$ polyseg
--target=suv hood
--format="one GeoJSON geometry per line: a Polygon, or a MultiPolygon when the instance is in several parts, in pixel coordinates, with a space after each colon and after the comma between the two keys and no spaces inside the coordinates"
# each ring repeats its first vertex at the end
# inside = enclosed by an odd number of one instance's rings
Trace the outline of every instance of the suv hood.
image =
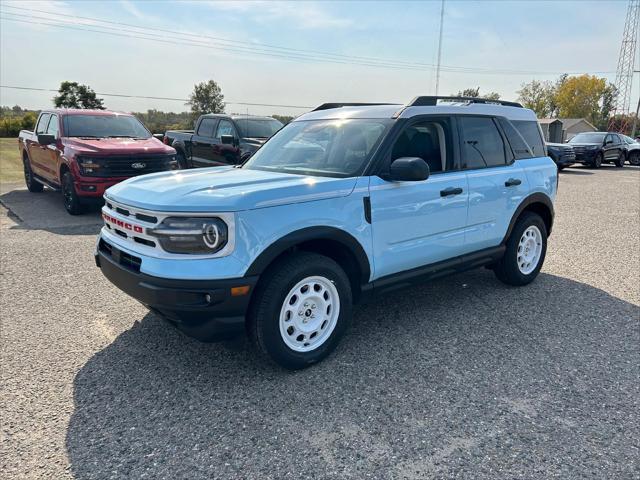
{"type": "Polygon", "coordinates": [[[132,178],[115,185],[107,190],[105,197],[126,205],[159,212],[221,212],[245,210],[334,198],[349,195],[355,187],[356,178],[336,178],[308,176],[226,167],[209,168],[183,171],[164,172],[132,178]]]}
{"type": "Polygon", "coordinates": [[[65,145],[79,152],[85,153],[110,154],[144,154],[173,153],[173,149],[165,145],[160,141],[154,137],[136,140],[132,138],[113,138],[91,139],[75,137],[64,137],[65,145]]]}

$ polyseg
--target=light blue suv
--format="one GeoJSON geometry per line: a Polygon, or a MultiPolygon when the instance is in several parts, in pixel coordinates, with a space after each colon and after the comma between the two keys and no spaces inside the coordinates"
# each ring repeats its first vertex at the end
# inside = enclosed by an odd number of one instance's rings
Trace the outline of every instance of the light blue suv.
{"type": "Polygon", "coordinates": [[[556,165],[547,155],[535,114],[516,103],[471,98],[422,96],[405,105],[381,104],[324,104],[282,128],[242,166],[159,173],[130,179],[107,190],[103,215],[105,222],[96,245],[96,262],[110,281],[191,336],[211,341],[245,330],[258,347],[283,367],[297,369],[321,360],[333,350],[351,322],[352,305],[371,295],[474,267],[489,266],[500,280],[511,285],[524,285],[534,280],[542,267],[554,216],[553,204],[558,182],[556,165]]]}

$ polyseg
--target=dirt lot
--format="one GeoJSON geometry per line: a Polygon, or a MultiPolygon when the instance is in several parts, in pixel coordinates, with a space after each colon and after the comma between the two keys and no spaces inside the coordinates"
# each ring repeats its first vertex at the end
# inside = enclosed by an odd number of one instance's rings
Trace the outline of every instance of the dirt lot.
{"type": "Polygon", "coordinates": [[[598,171],[575,167],[561,174],[556,220],[545,267],[535,283],[522,289],[505,288],[486,270],[474,271],[401,292],[357,308],[353,327],[335,353],[324,363],[295,374],[262,362],[243,339],[217,344],[202,344],[184,337],[106,281],[93,263],[92,251],[99,220],[97,212],[79,217],[67,216],[56,193],[31,194],[5,186],[0,198],[13,214],[2,211],[1,248],[2,290],[0,425],[3,431],[0,464],[3,478],[167,478],[324,478],[355,479],[432,478],[640,478],[640,169],[604,167],[598,171]]]}

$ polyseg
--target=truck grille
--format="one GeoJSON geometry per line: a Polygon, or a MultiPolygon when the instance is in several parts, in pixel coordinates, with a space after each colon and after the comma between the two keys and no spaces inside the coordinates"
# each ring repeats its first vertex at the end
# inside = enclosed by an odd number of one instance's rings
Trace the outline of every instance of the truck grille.
{"type": "Polygon", "coordinates": [[[83,156],[78,158],[78,162],[82,175],[94,177],[130,177],[145,174],[171,170],[178,167],[174,155],[166,155],[128,155],[124,156],[112,155],[103,157],[99,156],[83,156]],[[96,165],[100,165],[97,167],[90,167],[87,165],[96,165]]]}

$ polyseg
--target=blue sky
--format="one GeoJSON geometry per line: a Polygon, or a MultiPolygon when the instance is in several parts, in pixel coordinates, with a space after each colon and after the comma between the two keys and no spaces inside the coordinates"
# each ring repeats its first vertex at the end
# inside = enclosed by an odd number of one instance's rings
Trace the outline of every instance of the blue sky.
{"type": "MultiPolygon", "coordinates": [[[[213,78],[220,83],[227,101],[312,106],[327,101],[406,101],[419,94],[434,94],[440,1],[426,2],[260,2],[48,1],[15,2],[2,0],[0,84],[53,89],[66,79],[88,84],[99,92],[165,97],[185,98],[195,83],[213,78]],[[306,51],[316,51],[414,64],[412,69],[361,65],[369,61],[341,57],[338,64],[255,54],[264,44],[306,51]],[[110,34],[43,25],[63,21],[77,29],[104,30],[100,25],[111,26],[110,34]],[[79,16],[155,29],[147,30],[77,18],[79,16]],[[211,37],[251,43],[227,43],[224,50],[211,37]],[[254,53],[231,51],[230,47],[248,48],[254,53]],[[154,41],[121,35],[149,36],[153,34],[154,41]],[[156,29],[183,32],[191,37],[163,32],[156,29]],[[56,15],[33,11],[55,11],[56,15]],[[183,45],[187,42],[208,46],[183,45]]],[[[475,2],[446,0],[445,9],[440,94],[449,94],[466,87],[480,87],[482,91],[498,91],[505,99],[514,99],[521,84],[534,78],[554,80],[562,72],[593,72],[614,81],[627,1],[588,2],[498,1],[475,2]]],[[[149,108],[178,111],[186,109],[181,101],[105,97],[106,107],[119,110],[145,110],[149,108]]],[[[0,104],[47,108],[53,93],[0,89],[0,104]]],[[[286,107],[264,107],[229,104],[226,111],[262,114],[296,114],[305,110],[286,107]]],[[[637,102],[639,81],[635,81],[633,102],[637,102]]],[[[279,51],[291,55],[300,52],[279,51]]]]}

